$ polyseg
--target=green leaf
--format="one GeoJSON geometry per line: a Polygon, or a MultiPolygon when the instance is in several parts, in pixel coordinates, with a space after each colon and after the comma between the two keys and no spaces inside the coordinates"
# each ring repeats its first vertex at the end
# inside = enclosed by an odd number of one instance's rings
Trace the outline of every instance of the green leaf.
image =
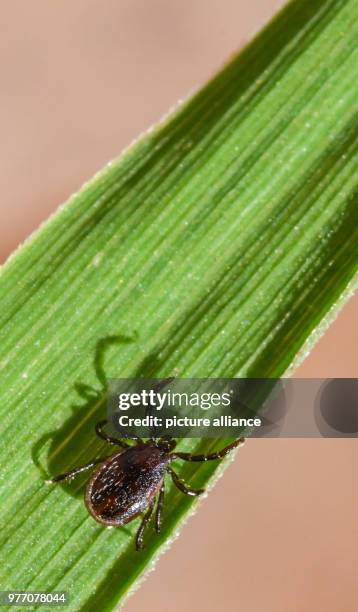
{"type": "MultiPolygon", "coordinates": [[[[64,590],[71,596],[69,610],[111,610],[129,590],[163,545],[169,543],[182,520],[196,503],[168,485],[162,535],[147,530],[145,551],[135,553],[132,539],[138,520],[119,530],[107,530],[90,518],[83,506],[81,481],[58,487],[44,484],[45,473],[54,474],[85,462],[105,448],[94,436],[93,424],[105,415],[105,380],[111,376],[281,376],[302,358],[352,291],[357,267],[356,117],[358,90],[355,48],[358,5],[354,0],[303,0],[289,4],[265,30],[201,91],[92,180],[14,254],[0,272],[1,332],[0,353],[1,383],[1,589],[64,590]]],[[[179,475],[195,487],[211,483],[223,467],[215,463],[178,466],[179,475]]],[[[183,448],[207,450],[215,447],[214,441],[184,441],[183,448]]]]}

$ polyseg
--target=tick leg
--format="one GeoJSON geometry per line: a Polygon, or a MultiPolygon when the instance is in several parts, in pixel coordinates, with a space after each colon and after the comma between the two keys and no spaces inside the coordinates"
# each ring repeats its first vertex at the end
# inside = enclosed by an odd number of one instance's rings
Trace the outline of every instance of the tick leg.
{"type": "Polygon", "coordinates": [[[157,533],[160,533],[161,528],[162,514],[163,505],[164,499],[165,489],[164,480],[163,483],[161,487],[157,504],[155,519],[155,529],[157,533]]]}
{"type": "Polygon", "coordinates": [[[137,531],[136,538],[136,550],[138,551],[142,549],[143,547],[143,537],[144,531],[152,515],[154,506],[154,499],[150,504],[150,505],[146,513],[143,517],[140,525],[137,531]]]}
{"type": "Polygon", "coordinates": [[[191,496],[197,496],[203,493],[204,493],[205,489],[198,489],[196,490],[191,488],[182,481],[174,471],[171,467],[167,466],[167,470],[170,474],[174,483],[180,491],[181,491],[185,494],[191,496]]]}
{"type": "Polygon", "coordinates": [[[228,454],[235,448],[244,443],[245,439],[241,438],[235,441],[229,445],[218,451],[210,454],[192,455],[191,453],[179,452],[175,452],[170,456],[174,459],[179,458],[188,461],[193,461],[202,462],[212,460],[220,459],[228,454]]]}
{"type": "Polygon", "coordinates": [[[103,427],[107,424],[107,420],[103,420],[96,424],[95,429],[97,435],[108,443],[113,445],[117,445],[122,447],[125,448],[129,448],[130,445],[129,445],[125,442],[121,440],[108,435],[107,433],[103,431],[103,427]]]}
{"type": "Polygon", "coordinates": [[[49,484],[72,479],[79,474],[108,459],[110,457],[103,457],[92,461],[82,466],[77,467],[72,470],[56,476],[54,478],[44,481],[49,484]]]}

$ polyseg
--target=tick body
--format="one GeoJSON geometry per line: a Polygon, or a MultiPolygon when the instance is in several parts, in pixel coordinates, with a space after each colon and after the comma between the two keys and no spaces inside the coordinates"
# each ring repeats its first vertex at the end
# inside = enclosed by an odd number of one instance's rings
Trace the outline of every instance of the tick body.
{"type": "Polygon", "coordinates": [[[112,445],[118,446],[122,449],[108,457],[98,459],[53,478],[50,482],[54,483],[71,479],[86,470],[98,466],[88,481],[85,490],[85,506],[96,521],[107,526],[122,526],[143,514],[136,536],[136,550],[142,549],[144,531],[155,510],[155,530],[160,532],[165,489],[165,477],[168,473],[176,486],[185,494],[198,497],[205,489],[193,489],[181,481],[170,465],[172,461],[180,459],[188,461],[204,461],[221,459],[245,440],[240,438],[219,451],[208,455],[193,455],[189,453],[174,452],[176,442],[170,438],[153,439],[146,442],[134,437],[134,445],[108,435],[102,430],[107,421],[102,421],[95,426],[97,435],[112,445]]]}
{"type": "Polygon", "coordinates": [[[155,499],[160,490],[163,483],[166,468],[170,460],[170,455],[153,443],[136,445],[112,456],[103,463],[94,473],[86,486],[85,499],[86,506],[91,515],[99,522],[111,526],[119,526],[127,523],[146,510],[155,499]]]}

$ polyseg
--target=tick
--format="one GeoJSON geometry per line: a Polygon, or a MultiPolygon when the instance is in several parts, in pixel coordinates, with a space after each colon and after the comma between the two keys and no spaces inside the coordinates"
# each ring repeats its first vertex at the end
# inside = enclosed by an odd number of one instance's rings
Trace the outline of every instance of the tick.
{"type": "Polygon", "coordinates": [[[205,489],[193,489],[183,482],[169,464],[175,460],[202,462],[221,459],[244,441],[243,437],[214,453],[195,455],[184,452],[173,452],[177,442],[171,438],[152,438],[146,441],[134,436],[129,439],[136,441],[134,445],[108,435],[103,429],[107,421],[100,421],[95,428],[97,435],[111,445],[118,446],[121,450],[109,456],[96,459],[84,465],[55,477],[47,482],[54,483],[70,480],[81,473],[98,465],[86,484],[84,499],[87,510],[96,521],[106,526],[122,526],[143,514],[142,520],[136,534],[136,550],[143,548],[143,535],[155,508],[155,531],[160,533],[165,489],[165,475],[169,474],[177,488],[183,493],[190,496],[197,496],[203,493],[205,489]]]}

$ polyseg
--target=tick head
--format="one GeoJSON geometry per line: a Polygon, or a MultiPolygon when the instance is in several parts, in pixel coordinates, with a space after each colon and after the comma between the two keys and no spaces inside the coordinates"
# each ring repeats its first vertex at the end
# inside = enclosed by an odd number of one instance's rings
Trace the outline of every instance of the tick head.
{"type": "Polygon", "coordinates": [[[176,446],[176,441],[172,438],[168,436],[161,438],[156,444],[159,449],[163,452],[167,454],[171,452],[176,446]]]}

